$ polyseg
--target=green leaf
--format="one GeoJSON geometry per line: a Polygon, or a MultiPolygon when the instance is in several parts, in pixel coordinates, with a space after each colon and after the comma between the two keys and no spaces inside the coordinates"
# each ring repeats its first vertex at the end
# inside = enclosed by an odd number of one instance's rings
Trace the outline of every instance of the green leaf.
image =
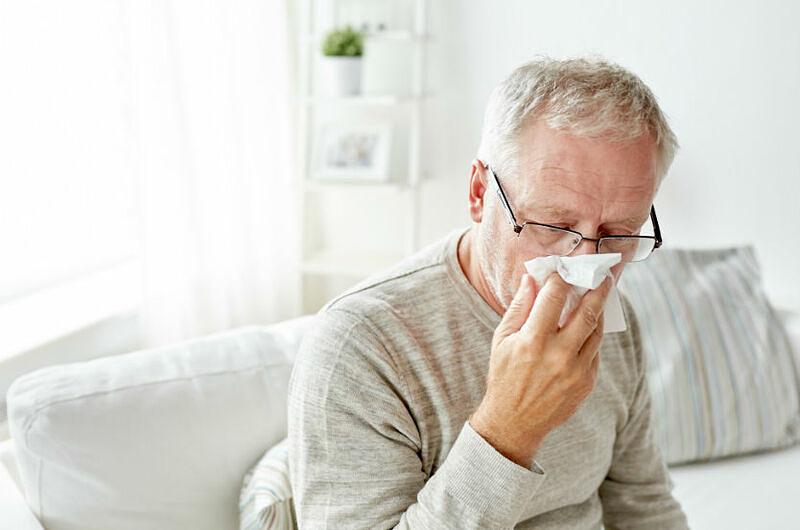
{"type": "Polygon", "coordinates": [[[324,39],[321,48],[323,55],[328,56],[348,56],[355,57],[363,55],[363,35],[348,25],[344,28],[334,29],[329,32],[324,39]]]}

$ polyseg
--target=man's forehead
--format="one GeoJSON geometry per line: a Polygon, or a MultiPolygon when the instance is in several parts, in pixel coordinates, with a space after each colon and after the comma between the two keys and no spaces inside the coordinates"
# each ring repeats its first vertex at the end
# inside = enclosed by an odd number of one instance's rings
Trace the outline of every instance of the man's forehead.
{"type": "Polygon", "coordinates": [[[524,192],[519,194],[519,207],[525,220],[544,222],[570,222],[596,216],[606,223],[618,223],[637,228],[647,219],[652,198],[646,188],[622,190],[618,189],[605,191],[586,189],[582,187],[564,183],[549,185],[540,182],[538,186],[529,181],[534,186],[525,186],[524,192]]]}
{"type": "MultiPolygon", "coordinates": [[[[577,220],[583,218],[587,213],[587,209],[581,208],[577,205],[570,207],[561,206],[557,204],[539,201],[532,201],[526,205],[525,212],[539,219],[526,219],[524,220],[566,221],[577,220]]],[[[630,214],[632,208],[641,209],[641,203],[628,205],[624,212],[621,208],[616,208],[617,212],[609,212],[607,221],[626,225],[637,226],[642,224],[646,219],[646,215],[640,213],[630,214]]]]}
{"type": "Polygon", "coordinates": [[[654,190],[655,180],[654,175],[647,171],[617,170],[611,167],[596,168],[592,167],[572,167],[568,164],[555,164],[551,162],[530,165],[521,171],[520,187],[523,193],[536,189],[543,189],[549,192],[570,191],[576,194],[585,194],[594,196],[607,192],[612,192],[616,196],[640,196],[649,194],[654,190]]]}
{"type": "Polygon", "coordinates": [[[538,120],[523,130],[519,138],[521,149],[518,161],[518,176],[523,182],[521,187],[544,186],[568,187],[577,193],[608,196],[612,188],[617,194],[648,195],[655,191],[657,150],[654,140],[649,134],[630,141],[609,141],[601,137],[589,138],[572,135],[566,131],[553,130],[538,120]]]}
{"type": "Polygon", "coordinates": [[[622,175],[599,176],[582,172],[575,172],[556,166],[545,166],[524,176],[518,184],[517,193],[520,207],[526,212],[540,216],[547,216],[551,219],[579,219],[589,214],[603,212],[608,221],[631,222],[639,222],[652,201],[653,187],[652,180],[647,178],[637,179],[622,175]]]}

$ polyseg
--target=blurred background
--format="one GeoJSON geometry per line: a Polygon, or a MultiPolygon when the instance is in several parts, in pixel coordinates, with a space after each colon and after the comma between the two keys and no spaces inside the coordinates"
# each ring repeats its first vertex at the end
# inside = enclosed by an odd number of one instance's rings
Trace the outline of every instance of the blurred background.
{"type": "Polygon", "coordinates": [[[615,1],[297,0],[159,0],[0,0],[0,395],[19,374],[52,363],[69,362],[125,352],[251,324],[267,324],[316,311],[335,294],[467,223],[467,185],[489,91],[516,66],[538,54],[562,57],[597,53],[638,73],[658,97],[682,146],[655,202],[666,246],[689,248],[753,244],[761,263],[767,292],[777,307],[800,311],[800,281],[795,276],[800,250],[800,152],[797,129],[800,118],[800,4],[788,1],[615,1]]]}

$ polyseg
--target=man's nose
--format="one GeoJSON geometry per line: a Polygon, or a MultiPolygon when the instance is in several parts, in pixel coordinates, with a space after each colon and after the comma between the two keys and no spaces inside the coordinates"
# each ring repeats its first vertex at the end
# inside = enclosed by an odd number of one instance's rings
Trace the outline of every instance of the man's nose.
{"type": "Polygon", "coordinates": [[[596,242],[588,239],[583,239],[578,245],[570,254],[570,256],[575,256],[585,254],[597,254],[597,247],[596,242]]]}

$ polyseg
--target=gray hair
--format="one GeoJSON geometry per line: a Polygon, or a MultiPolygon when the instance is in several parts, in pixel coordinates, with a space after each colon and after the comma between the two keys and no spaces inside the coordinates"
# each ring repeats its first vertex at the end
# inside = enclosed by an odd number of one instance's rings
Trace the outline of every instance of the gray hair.
{"type": "Polygon", "coordinates": [[[550,129],[567,131],[577,136],[592,137],[603,135],[614,141],[633,140],[649,132],[655,138],[658,156],[657,187],[666,174],[678,148],[677,140],[658,104],[655,96],[639,77],[622,67],[598,58],[582,58],[558,60],[543,57],[537,58],[518,67],[493,90],[486,109],[478,157],[497,166],[498,170],[508,174],[518,170],[518,137],[525,123],[542,118],[550,129]]]}

